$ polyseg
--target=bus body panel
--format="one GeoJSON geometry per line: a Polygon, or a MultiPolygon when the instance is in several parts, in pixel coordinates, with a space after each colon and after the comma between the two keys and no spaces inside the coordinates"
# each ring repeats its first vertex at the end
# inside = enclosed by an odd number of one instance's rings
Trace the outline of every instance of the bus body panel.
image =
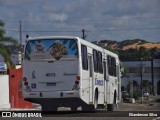
{"type": "Polygon", "coordinates": [[[37,91],[39,92],[35,91],[28,91],[24,90],[23,92],[23,96],[26,96],[23,98],[34,98],[32,99],[37,98],[44,99],[48,98],[46,99],[55,98],[74,98],[72,97],[76,98],[80,98],[80,95],[78,90],[76,91],[54,91],[56,92],[50,91],[47,92],[43,91],[37,91]],[[63,92],[63,97],[62,95],[63,92]]]}
{"type": "Polygon", "coordinates": [[[49,37],[41,37],[30,39],[27,41],[46,39],[72,39],[76,40],[78,52],[78,57],[73,59],[55,60],[38,60],[29,61],[24,59],[23,64],[23,78],[26,77],[28,81],[29,90],[24,84],[24,80],[22,80],[23,90],[23,95],[26,100],[31,101],[45,105],[44,100],[49,101],[57,100],[64,101],[61,99],[67,99],[68,105],[72,105],[71,99],[73,98],[78,101],[76,103],[79,107],[82,103],[92,105],[95,103],[95,92],[98,91],[98,104],[104,105],[105,103],[110,104],[114,104],[114,95],[116,91],[116,104],[119,99],[118,95],[120,94],[120,88],[117,87],[121,84],[120,76],[119,78],[120,73],[118,73],[120,69],[117,69],[117,75],[114,77],[109,75],[108,64],[108,56],[114,57],[116,61],[116,65],[118,68],[120,63],[117,55],[111,52],[77,37],[55,36],[49,37]],[[101,73],[94,71],[93,50],[95,50],[102,53],[102,63],[105,63],[106,68],[103,67],[103,72],[101,73]],[[87,53],[86,57],[88,62],[88,69],[84,71],[82,64],[83,64],[81,47],[83,44],[87,49],[87,53]],[[80,79],[77,85],[76,82],[77,77],[78,75],[80,79]],[[106,73],[104,73],[104,69],[106,69],[106,73]],[[104,77],[106,74],[106,80],[104,77]],[[34,87],[36,83],[36,88],[34,87]],[[79,105],[78,103],[79,100],[79,105]]]}
{"type": "Polygon", "coordinates": [[[73,86],[75,85],[76,77],[79,75],[78,70],[78,60],[72,60],[74,61],[70,61],[70,63],[67,61],[60,61],[62,62],[57,61],[50,63],[47,61],[31,61],[33,62],[26,61],[22,64],[24,64],[23,68],[24,68],[23,72],[23,76],[26,77],[27,77],[29,86],[30,86],[31,91],[46,91],[44,92],[51,91],[60,91],[60,90],[64,91],[64,90],[68,91],[72,90],[73,86]],[[67,69],[64,69],[65,68],[67,69]]]}

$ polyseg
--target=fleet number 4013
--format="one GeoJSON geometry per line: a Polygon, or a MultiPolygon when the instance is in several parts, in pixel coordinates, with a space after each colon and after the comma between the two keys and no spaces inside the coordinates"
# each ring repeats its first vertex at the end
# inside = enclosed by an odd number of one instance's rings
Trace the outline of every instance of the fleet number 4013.
{"type": "Polygon", "coordinates": [[[46,73],[46,76],[49,77],[55,77],[57,75],[54,73],[46,73]]]}

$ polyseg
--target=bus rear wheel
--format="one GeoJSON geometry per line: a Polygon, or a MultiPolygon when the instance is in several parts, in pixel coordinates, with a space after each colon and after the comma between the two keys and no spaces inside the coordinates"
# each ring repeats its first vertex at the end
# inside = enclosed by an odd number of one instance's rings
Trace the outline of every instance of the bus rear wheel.
{"type": "Polygon", "coordinates": [[[94,104],[90,105],[83,105],[82,107],[82,111],[85,112],[95,112],[97,110],[98,106],[98,94],[97,90],[96,90],[94,98],[94,104]]]}
{"type": "Polygon", "coordinates": [[[77,111],[77,107],[76,106],[72,106],[71,109],[72,112],[76,112],[77,111]]]}
{"type": "Polygon", "coordinates": [[[116,94],[116,90],[114,93],[114,98],[113,96],[114,100],[113,98],[113,104],[108,104],[107,106],[107,110],[109,111],[113,111],[117,106],[118,108],[117,103],[116,97],[117,99],[116,94]]]}
{"type": "Polygon", "coordinates": [[[94,100],[94,111],[96,111],[98,107],[98,92],[96,90],[94,100]]]}

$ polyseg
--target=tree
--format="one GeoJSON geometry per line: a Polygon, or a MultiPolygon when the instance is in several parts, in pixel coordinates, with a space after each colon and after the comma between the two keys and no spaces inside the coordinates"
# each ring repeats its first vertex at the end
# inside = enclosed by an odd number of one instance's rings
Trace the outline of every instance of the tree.
{"type": "Polygon", "coordinates": [[[133,87],[135,91],[138,91],[139,86],[137,82],[138,81],[133,80],[133,87]]]}
{"type": "Polygon", "coordinates": [[[138,53],[139,59],[143,58],[143,60],[148,60],[150,57],[148,53],[148,49],[142,46],[140,47],[139,48],[138,53]]]}
{"type": "Polygon", "coordinates": [[[154,57],[159,55],[160,53],[160,49],[156,47],[152,48],[151,48],[149,52],[151,53],[149,53],[151,58],[155,58],[154,57]]]}
{"type": "Polygon", "coordinates": [[[14,39],[13,38],[6,35],[5,32],[4,26],[4,22],[0,20],[0,54],[4,59],[9,69],[14,67],[13,63],[11,59],[11,54],[8,48],[7,49],[7,45],[13,45],[18,46],[18,42],[14,39]]]}
{"type": "Polygon", "coordinates": [[[107,46],[103,47],[107,50],[112,52],[118,55],[119,55],[119,52],[115,49],[113,49],[113,48],[109,46],[107,46]]]}
{"type": "Polygon", "coordinates": [[[151,82],[147,80],[143,80],[143,87],[144,91],[151,92],[152,83],[151,82]]]}

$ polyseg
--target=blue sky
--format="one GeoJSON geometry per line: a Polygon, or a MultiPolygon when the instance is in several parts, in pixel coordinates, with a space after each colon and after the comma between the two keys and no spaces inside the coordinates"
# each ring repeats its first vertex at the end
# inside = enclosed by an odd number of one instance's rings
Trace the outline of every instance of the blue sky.
{"type": "Polygon", "coordinates": [[[22,25],[23,43],[25,40],[25,35],[28,33],[31,37],[44,36],[60,35],[71,36],[77,36],[82,37],[82,33],[81,30],[84,29],[86,30],[87,40],[89,41],[102,40],[106,39],[109,40],[115,40],[120,41],[128,39],[137,39],[137,38],[146,40],[152,42],[160,42],[160,0],[0,0],[0,19],[5,22],[6,33],[14,38],[19,39],[19,31],[18,33],[19,25],[19,21],[22,20],[22,25]]]}

